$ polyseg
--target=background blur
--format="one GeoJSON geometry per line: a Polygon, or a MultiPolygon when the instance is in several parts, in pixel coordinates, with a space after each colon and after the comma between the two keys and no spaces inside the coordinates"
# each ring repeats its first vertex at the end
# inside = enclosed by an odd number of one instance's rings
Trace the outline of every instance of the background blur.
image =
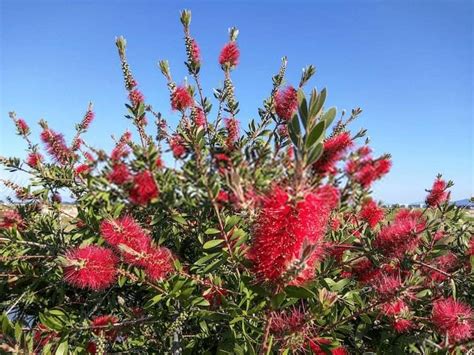
{"type": "MultiPolygon", "coordinates": [[[[227,27],[238,26],[240,33],[241,63],[233,75],[241,108],[240,119],[244,129],[249,119],[257,117],[257,109],[271,89],[271,77],[278,69],[281,57],[286,54],[289,59],[288,82],[297,85],[303,67],[308,64],[316,64],[317,74],[309,86],[328,87],[328,105],[349,110],[359,105],[365,112],[352,128],[355,133],[361,126],[367,128],[376,155],[389,151],[393,156],[394,165],[390,174],[375,186],[375,197],[389,203],[405,203],[422,201],[436,174],[442,172],[445,178],[454,180],[453,200],[467,198],[473,195],[473,2],[456,0],[436,1],[209,1],[104,1],[0,0],[1,63],[0,74],[0,156],[24,156],[24,142],[15,134],[7,112],[14,110],[32,126],[35,139],[39,136],[38,118],[45,118],[52,128],[64,132],[68,140],[72,138],[74,126],[82,117],[89,101],[94,101],[96,118],[86,138],[88,142],[109,151],[112,146],[111,134],[119,135],[131,124],[124,118],[126,94],[114,40],[115,36],[124,35],[128,42],[128,58],[133,72],[147,100],[175,126],[177,118],[171,110],[165,81],[157,67],[158,59],[169,59],[176,82],[182,82],[187,73],[184,65],[185,55],[179,9],[188,8],[193,12],[191,30],[201,47],[203,62],[201,73],[207,96],[212,96],[212,88],[220,86],[223,79],[217,59],[221,47],[228,40],[227,27]]],[[[0,187],[0,200],[8,192],[0,187]]],[[[17,176],[19,183],[25,177],[17,176]]]]}

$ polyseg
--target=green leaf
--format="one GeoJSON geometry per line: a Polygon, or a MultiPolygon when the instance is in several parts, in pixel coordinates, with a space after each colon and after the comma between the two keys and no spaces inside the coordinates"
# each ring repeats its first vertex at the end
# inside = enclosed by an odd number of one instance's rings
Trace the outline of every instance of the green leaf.
{"type": "Polygon", "coordinates": [[[322,141],[322,139],[324,135],[325,125],[325,121],[321,121],[313,128],[312,129],[308,136],[307,135],[305,146],[306,144],[306,148],[310,148],[311,147],[316,143],[322,141]]]}
{"type": "Polygon", "coordinates": [[[311,291],[306,288],[302,287],[294,286],[287,286],[285,289],[286,294],[290,297],[297,298],[316,298],[316,295],[311,291]]]}
{"type": "Polygon", "coordinates": [[[172,219],[180,224],[186,224],[186,222],[185,218],[181,215],[174,215],[176,216],[172,216],[172,219]]]}
{"type": "Polygon", "coordinates": [[[300,141],[301,131],[299,123],[298,116],[295,114],[288,124],[288,131],[290,138],[295,146],[298,148],[300,147],[300,141]]]}
{"type": "Polygon", "coordinates": [[[219,230],[215,228],[208,228],[204,233],[207,235],[217,234],[220,233],[220,230],[219,230]]]}
{"type": "Polygon", "coordinates": [[[297,94],[298,98],[298,109],[299,115],[304,127],[306,128],[307,127],[308,117],[308,110],[307,101],[304,94],[303,90],[299,89],[297,94]]]}
{"type": "Polygon", "coordinates": [[[55,353],[55,355],[64,355],[68,354],[68,340],[67,338],[61,342],[57,349],[55,353]]]}
{"type": "Polygon", "coordinates": [[[335,118],[336,117],[337,109],[334,107],[332,107],[323,114],[321,120],[326,122],[326,127],[329,127],[335,118]]]}
{"type": "Polygon", "coordinates": [[[286,294],[283,292],[280,293],[272,297],[271,302],[274,309],[278,309],[284,301],[286,297],[286,294]]]}
{"type": "Polygon", "coordinates": [[[215,240],[211,240],[205,243],[203,246],[204,249],[211,249],[223,243],[225,241],[222,239],[213,239],[215,240]]]}
{"type": "Polygon", "coordinates": [[[308,156],[307,163],[308,166],[313,164],[322,156],[323,152],[323,143],[319,143],[310,149],[308,156]]]}
{"type": "Polygon", "coordinates": [[[322,108],[325,102],[327,92],[325,88],[324,87],[318,97],[318,99],[315,105],[314,112],[314,116],[317,116],[322,108]]]}

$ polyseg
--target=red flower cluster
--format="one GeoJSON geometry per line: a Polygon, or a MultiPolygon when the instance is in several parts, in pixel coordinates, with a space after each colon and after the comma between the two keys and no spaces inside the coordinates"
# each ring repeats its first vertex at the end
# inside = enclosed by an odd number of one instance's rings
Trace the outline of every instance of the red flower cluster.
{"type": "Polygon", "coordinates": [[[374,281],[374,288],[380,297],[385,299],[389,298],[393,296],[398,292],[402,285],[402,281],[400,275],[396,272],[393,271],[389,272],[380,272],[377,277],[374,281]]]}
{"type": "Polygon", "coordinates": [[[64,164],[72,157],[72,153],[66,144],[63,135],[55,132],[49,128],[45,128],[42,132],[40,136],[41,139],[46,146],[47,151],[58,163],[64,164]]]}
{"type": "Polygon", "coordinates": [[[249,257],[253,263],[255,273],[260,280],[281,283],[288,272],[296,266],[300,271],[294,280],[298,285],[314,278],[314,265],[322,255],[321,247],[324,234],[331,210],[335,204],[335,197],[339,195],[335,188],[327,186],[307,195],[300,201],[295,204],[291,201],[287,192],[279,187],[275,187],[263,200],[263,206],[257,220],[253,235],[253,244],[249,252],[249,257]],[[301,260],[306,247],[312,249],[307,259],[301,260]]]}
{"type": "Polygon", "coordinates": [[[226,144],[228,149],[231,150],[233,147],[236,140],[238,139],[239,135],[239,121],[235,118],[231,117],[233,118],[228,118],[224,120],[227,131],[227,137],[226,144]]]}
{"type": "MultiPolygon", "coordinates": [[[[310,340],[308,343],[309,347],[312,351],[312,354],[319,355],[326,355],[329,353],[327,351],[320,346],[323,345],[329,346],[331,344],[331,340],[324,338],[318,338],[314,340],[310,340]]],[[[329,350],[331,355],[348,355],[348,354],[347,350],[343,347],[337,347],[337,348],[329,350]]]]}
{"type": "Polygon", "coordinates": [[[327,139],[324,143],[324,149],[323,153],[321,157],[313,166],[314,172],[321,174],[331,174],[335,173],[336,166],[337,162],[341,159],[348,148],[352,146],[353,143],[350,136],[349,132],[343,132],[331,138],[327,139]]]}
{"type": "Polygon", "coordinates": [[[200,49],[195,39],[193,38],[191,38],[189,42],[189,44],[187,48],[190,61],[195,64],[199,64],[201,59],[200,56],[200,49]]]}
{"type": "Polygon", "coordinates": [[[151,246],[147,252],[145,258],[141,261],[140,266],[144,267],[146,273],[149,278],[153,280],[162,280],[174,270],[173,264],[174,260],[174,256],[170,250],[164,247],[159,247],[151,246]]]}
{"type": "Polygon", "coordinates": [[[21,135],[25,135],[29,134],[30,130],[30,129],[26,121],[20,118],[21,119],[16,120],[15,123],[18,131],[21,135]]]}
{"type": "Polygon", "coordinates": [[[92,122],[95,116],[94,112],[90,110],[88,110],[83,118],[80,125],[81,129],[86,130],[92,122]]]}
{"type": "Polygon", "coordinates": [[[403,333],[413,328],[414,324],[409,318],[410,316],[410,310],[409,308],[402,299],[396,299],[395,301],[388,303],[382,305],[382,313],[392,319],[392,323],[395,330],[399,333],[403,333]]]}
{"type": "Polygon", "coordinates": [[[112,169],[107,175],[107,179],[111,182],[117,185],[121,185],[130,180],[131,176],[130,172],[126,164],[122,163],[117,163],[113,165],[112,169]]]}
{"type": "Polygon", "coordinates": [[[42,348],[52,340],[59,337],[59,335],[57,332],[51,331],[43,324],[39,323],[36,328],[34,332],[33,338],[35,345],[35,349],[40,350],[37,348],[42,348]]]}
{"type": "Polygon", "coordinates": [[[361,211],[359,213],[359,217],[363,220],[369,224],[370,228],[374,228],[384,217],[384,212],[382,208],[378,206],[376,202],[371,199],[369,199],[363,203],[361,211]]]}
{"type": "Polygon", "coordinates": [[[108,220],[101,223],[101,234],[108,243],[119,250],[127,263],[138,266],[143,267],[148,277],[154,280],[161,279],[173,271],[173,256],[170,250],[164,247],[156,247],[152,245],[152,240],[146,231],[130,216],[125,216],[117,220],[108,220]]]}
{"type": "Polygon", "coordinates": [[[240,53],[236,42],[235,41],[231,41],[226,44],[222,49],[219,57],[219,61],[220,65],[224,67],[226,66],[230,67],[234,67],[238,65],[240,53]]]}
{"type": "Polygon", "coordinates": [[[174,158],[179,159],[183,158],[186,153],[187,153],[187,149],[185,145],[184,144],[184,140],[180,134],[176,133],[169,139],[169,142],[170,148],[173,154],[174,158]]]}
{"type": "MultiPolygon", "coordinates": [[[[459,263],[459,261],[455,254],[449,252],[442,256],[438,257],[433,260],[431,264],[437,269],[442,271],[448,273],[455,270],[459,263]]],[[[425,268],[425,272],[428,273],[429,279],[435,283],[439,283],[446,280],[449,277],[443,273],[434,270],[430,268],[425,268]]]]}
{"type": "Polygon", "coordinates": [[[449,196],[449,192],[446,191],[447,185],[447,183],[443,180],[439,178],[437,178],[434,182],[431,190],[429,190],[429,193],[426,199],[426,204],[431,207],[435,207],[440,204],[448,200],[449,196]]]}
{"type": "Polygon", "coordinates": [[[425,228],[427,222],[420,211],[412,211],[404,209],[397,213],[392,224],[384,227],[377,236],[374,242],[374,246],[382,251],[387,256],[398,258],[404,255],[405,253],[410,252],[417,248],[419,241],[419,235],[425,228]]]}
{"type": "Polygon", "coordinates": [[[451,297],[449,298],[439,299],[433,303],[432,315],[431,319],[433,323],[442,335],[447,335],[451,343],[455,343],[469,339],[473,336],[473,312],[470,306],[461,302],[457,301],[451,297]]]}
{"type": "Polygon", "coordinates": [[[91,327],[94,333],[98,335],[103,334],[109,341],[113,341],[117,338],[118,334],[118,329],[112,327],[114,323],[116,323],[120,320],[116,316],[108,315],[95,316],[91,321],[91,327]]]}
{"type": "Polygon", "coordinates": [[[76,176],[82,175],[86,175],[90,173],[91,169],[91,167],[87,164],[81,164],[77,166],[74,171],[76,176]]]}
{"type": "Polygon", "coordinates": [[[346,168],[347,172],[354,175],[354,180],[359,183],[365,188],[369,188],[373,182],[381,178],[389,172],[392,164],[389,159],[385,158],[374,160],[369,157],[360,161],[349,161],[346,168]]]}
{"type": "Polygon", "coordinates": [[[129,92],[129,99],[133,106],[137,106],[141,103],[143,103],[145,99],[144,96],[140,90],[136,89],[133,90],[129,92]]]}
{"type": "Polygon", "coordinates": [[[64,277],[65,281],[74,286],[80,288],[88,288],[94,290],[102,290],[108,287],[115,282],[117,270],[117,258],[111,250],[106,248],[91,245],[86,247],[74,249],[70,250],[65,256],[66,260],[66,264],[64,267],[64,277]]]}
{"type": "Polygon", "coordinates": [[[289,86],[284,89],[279,90],[274,96],[275,106],[275,111],[280,118],[286,121],[291,120],[298,106],[297,93],[296,88],[289,86]]]}
{"type": "Polygon", "coordinates": [[[133,185],[129,192],[129,197],[131,202],[140,205],[145,205],[155,198],[158,197],[159,191],[151,172],[149,171],[144,171],[135,175],[133,179],[133,185]]]}
{"type": "Polygon", "coordinates": [[[6,210],[1,212],[0,217],[0,229],[4,229],[13,228],[21,229],[23,227],[24,223],[22,216],[16,211],[14,210],[6,210]]]}
{"type": "Polygon", "coordinates": [[[30,167],[34,168],[38,167],[38,166],[43,159],[42,155],[40,153],[32,152],[27,156],[26,162],[30,167]]]}
{"type": "Polygon", "coordinates": [[[207,125],[206,118],[206,117],[203,110],[199,107],[194,107],[192,111],[192,118],[195,125],[199,127],[204,127],[207,125]]]}
{"type": "Polygon", "coordinates": [[[210,306],[216,307],[220,306],[225,297],[228,293],[227,290],[226,290],[218,285],[214,284],[211,280],[206,280],[205,279],[204,284],[207,288],[205,289],[203,293],[203,297],[212,305],[210,306]]]}
{"type": "Polygon", "coordinates": [[[173,91],[171,95],[171,105],[173,110],[183,111],[193,106],[194,102],[193,98],[187,88],[183,86],[177,86],[173,91]]]}

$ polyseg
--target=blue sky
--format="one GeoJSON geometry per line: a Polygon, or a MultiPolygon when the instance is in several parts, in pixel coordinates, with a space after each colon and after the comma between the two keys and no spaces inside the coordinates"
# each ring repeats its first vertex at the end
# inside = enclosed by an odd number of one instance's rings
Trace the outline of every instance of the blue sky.
{"type": "Polygon", "coordinates": [[[161,59],[169,59],[175,81],[182,82],[187,73],[183,63],[185,58],[179,10],[187,7],[193,11],[192,32],[201,47],[203,55],[202,78],[208,97],[223,80],[217,59],[220,48],[227,41],[227,27],[238,26],[240,33],[241,63],[233,75],[241,108],[240,119],[244,125],[250,118],[257,118],[257,108],[271,89],[271,76],[277,71],[281,56],[287,55],[289,59],[288,82],[297,85],[303,66],[314,63],[318,72],[311,85],[328,88],[327,104],[347,109],[360,106],[365,112],[353,126],[354,131],[366,126],[376,153],[392,152],[394,165],[391,173],[374,187],[376,198],[389,202],[410,202],[422,200],[438,171],[456,183],[452,193],[455,200],[473,195],[473,52],[473,6],[471,1],[259,1],[53,1],[1,0],[0,5],[1,14],[0,121],[0,155],[24,156],[24,144],[13,132],[7,113],[13,109],[34,127],[35,137],[40,133],[34,122],[44,117],[52,127],[63,131],[70,140],[75,122],[80,120],[90,100],[95,103],[96,119],[86,138],[91,144],[108,149],[112,146],[110,134],[120,135],[130,123],[123,117],[126,97],[114,41],[115,36],[124,35],[128,42],[128,58],[135,76],[148,101],[174,124],[176,119],[169,106],[167,88],[156,63],[161,59]]]}

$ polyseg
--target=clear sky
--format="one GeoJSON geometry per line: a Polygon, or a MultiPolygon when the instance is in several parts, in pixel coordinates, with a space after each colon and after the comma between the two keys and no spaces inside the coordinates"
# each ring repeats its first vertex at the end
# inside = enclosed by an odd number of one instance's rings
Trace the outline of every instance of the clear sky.
{"type": "Polygon", "coordinates": [[[133,71],[149,103],[176,124],[176,119],[170,109],[165,82],[155,63],[160,59],[169,59],[175,81],[182,82],[187,73],[183,64],[185,56],[178,10],[188,8],[193,11],[192,32],[203,52],[202,76],[207,95],[223,81],[217,59],[220,48],[227,41],[227,27],[237,26],[240,30],[241,63],[233,75],[241,108],[240,118],[244,127],[249,119],[257,117],[257,108],[271,89],[271,76],[277,71],[281,57],[286,54],[289,59],[288,82],[297,85],[303,66],[314,63],[318,72],[311,85],[328,88],[327,104],[347,109],[359,106],[365,111],[353,128],[366,127],[376,153],[392,152],[394,165],[391,173],[375,186],[375,197],[388,202],[422,201],[437,172],[454,181],[453,199],[467,198],[473,194],[473,6],[471,1],[381,1],[340,0],[322,1],[102,1],[0,0],[1,57],[0,80],[0,154],[24,156],[22,140],[14,134],[7,112],[13,109],[31,124],[37,138],[40,128],[32,123],[44,117],[53,128],[64,131],[71,140],[74,124],[80,120],[90,99],[95,103],[96,119],[86,138],[91,144],[108,149],[112,146],[110,135],[122,133],[129,123],[123,116],[126,97],[114,41],[115,36],[124,35],[128,41],[128,57],[133,71]]]}

